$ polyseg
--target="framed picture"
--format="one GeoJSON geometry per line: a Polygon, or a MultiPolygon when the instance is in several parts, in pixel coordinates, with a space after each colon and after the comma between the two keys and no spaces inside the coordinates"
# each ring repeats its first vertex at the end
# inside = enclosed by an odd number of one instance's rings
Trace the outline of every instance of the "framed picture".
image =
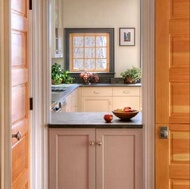
{"type": "Polygon", "coordinates": [[[122,46],[135,46],[135,28],[119,28],[119,45],[122,46]]]}

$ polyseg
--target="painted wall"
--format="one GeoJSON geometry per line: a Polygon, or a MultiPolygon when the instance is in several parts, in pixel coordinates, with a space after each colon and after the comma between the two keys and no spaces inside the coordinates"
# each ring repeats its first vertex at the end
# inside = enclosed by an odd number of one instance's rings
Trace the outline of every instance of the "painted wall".
{"type": "MultiPolygon", "coordinates": [[[[120,73],[131,67],[132,65],[136,66],[140,66],[140,0],[93,0],[95,1],[89,0],[63,0],[63,27],[66,28],[109,28],[115,28],[115,70],[116,74],[115,77],[120,77],[120,73]],[[119,46],[119,27],[135,27],[135,46],[119,46]]],[[[63,62],[63,60],[57,60],[57,62],[63,62]]]]}

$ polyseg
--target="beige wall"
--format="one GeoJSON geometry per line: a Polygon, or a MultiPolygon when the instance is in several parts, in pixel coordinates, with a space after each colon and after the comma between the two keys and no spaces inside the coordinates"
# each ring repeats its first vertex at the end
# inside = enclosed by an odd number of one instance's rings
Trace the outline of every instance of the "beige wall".
{"type": "Polygon", "coordinates": [[[115,28],[115,67],[116,77],[119,77],[121,72],[126,70],[126,69],[131,67],[132,65],[136,66],[140,66],[140,0],[63,0],[63,27],[66,28],[109,28],[115,28]],[[136,32],[135,33],[135,46],[119,46],[119,27],[135,27],[136,32]]]}

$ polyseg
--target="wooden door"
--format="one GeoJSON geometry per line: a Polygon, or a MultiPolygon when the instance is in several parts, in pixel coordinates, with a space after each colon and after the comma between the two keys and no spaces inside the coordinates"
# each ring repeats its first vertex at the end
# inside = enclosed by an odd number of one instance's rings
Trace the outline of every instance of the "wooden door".
{"type": "Polygon", "coordinates": [[[142,129],[97,129],[96,132],[96,188],[99,189],[142,189],[143,185],[143,156],[142,149],[143,151],[142,134],[142,129]]]}
{"type": "Polygon", "coordinates": [[[29,67],[29,62],[28,37],[28,0],[11,0],[11,48],[12,78],[12,133],[14,137],[12,139],[12,189],[29,189],[29,87],[28,83],[29,73],[28,75],[29,67]]]}
{"type": "Polygon", "coordinates": [[[189,53],[190,49],[189,46],[190,42],[189,37],[189,14],[190,0],[156,0],[156,84],[156,124],[155,128],[156,146],[156,167],[155,171],[156,177],[156,189],[186,189],[190,188],[190,155],[189,157],[190,149],[190,106],[190,78],[189,53]],[[160,126],[167,126],[169,129],[169,134],[168,139],[159,139],[159,132],[160,126]]]}
{"type": "Polygon", "coordinates": [[[49,129],[49,189],[95,189],[95,129],[60,128],[62,129],[54,128],[56,129],[49,129]]]}

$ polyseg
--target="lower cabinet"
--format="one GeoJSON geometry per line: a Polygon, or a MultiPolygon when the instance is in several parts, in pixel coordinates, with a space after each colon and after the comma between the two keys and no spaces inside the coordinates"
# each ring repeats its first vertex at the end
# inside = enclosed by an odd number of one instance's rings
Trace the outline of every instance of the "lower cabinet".
{"type": "Polygon", "coordinates": [[[51,128],[49,131],[49,189],[142,189],[143,183],[143,173],[142,166],[143,168],[142,137],[142,129],[87,129],[51,128]]]}

